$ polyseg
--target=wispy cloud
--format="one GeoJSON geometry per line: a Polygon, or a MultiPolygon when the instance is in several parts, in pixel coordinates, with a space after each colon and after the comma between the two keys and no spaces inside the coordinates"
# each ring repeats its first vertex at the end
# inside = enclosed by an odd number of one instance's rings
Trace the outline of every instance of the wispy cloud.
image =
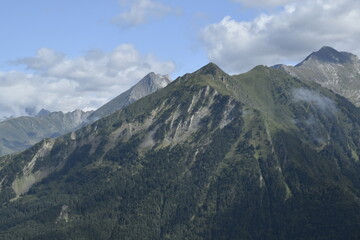
{"type": "Polygon", "coordinates": [[[334,114],[338,111],[335,102],[329,98],[320,94],[320,93],[308,89],[302,88],[298,88],[293,90],[293,95],[295,103],[296,102],[306,102],[311,104],[318,108],[321,111],[325,113],[330,113],[334,114]]]}
{"type": "MultiPolygon", "coordinates": [[[[251,21],[238,21],[234,18],[229,16],[223,18],[220,22],[209,25],[203,29],[201,36],[201,40],[205,47],[209,60],[217,63],[226,70],[237,73],[248,70],[258,64],[272,65],[278,63],[286,63],[295,61],[299,61],[305,57],[304,52],[310,53],[325,45],[332,46],[341,50],[350,51],[358,54],[360,49],[358,42],[360,41],[360,2],[356,0],[295,0],[283,6],[283,10],[273,14],[263,13],[251,21]]],[[[282,2],[286,3],[290,1],[270,1],[270,3],[278,4],[282,2]]],[[[244,3],[248,3],[250,1],[240,0],[244,3]]]]}
{"type": "Polygon", "coordinates": [[[282,6],[282,5],[290,3],[296,1],[294,0],[256,0],[258,1],[250,0],[231,0],[234,2],[238,2],[244,4],[245,6],[258,7],[267,7],[282,6]]]}
{"type": "Polygon", "coordinates": [[[23,65],[33,73],[16,71],[4,72],[0,72],[0,117],[26,115],[25,108],[37,108],[37,110],[44,108],[54,111],[56,110],[71,111],[77,108],[86,109],[92,109],[98,107],[115,96],[126,90],[147,74],[152,71],[163,74],[169,74],[174,70],[175,66],[173,62],[169,61],[160,61],[154,55],[141,53],[132,45],[128,44],[124,44],[107,53],[97,50],[90,51],[83,56],[75,58],[68,58],[63,54],[47,48],[39,49],[36,56],[19,59],[12,63],[23,65]]]}
{"type": "Polygon", "coordinates": [[[327,143],[330,139],[330,134],[324,124],[324,119],[319,117],[317,113],[321,113],[330,118],[336,117],[339,112],[335,102],[331,99],[323,95],[318,92],[308,89],[304,88],[297,88],[293,90],[293,100],[295,103],[299,103],[303,102],[307,103],[317,110],[314,112],[304,112],[300,115],[298,119],[294,119],[294,122],[299,129],[303,132],[303,134],[307,135],[312,142],[319,147],[320,146],[327,143]]]}
{"type": "Polygon", "coordinates": [[[150,0],[135,0],[131,1],[123,0],[120,4],[126,9],[112,20],[114,24],[115,24],[121,28],[127,28],[136,26],[142,24],[146,23],[151,20],[157,19],[173,14],[180,14],[181,10],[178,8],[174,8],[156,1],[150,0]]]}

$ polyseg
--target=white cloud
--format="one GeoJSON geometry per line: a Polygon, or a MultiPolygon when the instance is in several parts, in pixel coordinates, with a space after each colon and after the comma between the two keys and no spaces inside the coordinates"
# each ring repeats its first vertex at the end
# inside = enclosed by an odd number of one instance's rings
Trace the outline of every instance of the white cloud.
{"type": "Polygon", "coordinates": [[[232,0],[232,1],[241,3],[245,5],[245,6],[260,7],[267,7],[280,6],[290,3],[295,1],[293,0],[256,0],[258,1],[250,0],[232,0]]]}
{"type": "Polygon", "coordinates": [[[161,18],[167,15],[172,14],[179,14],[180,10],[177,8],[173,8],[156,1],[150,0],[136,0],[130,1],[122,0],[122,6],[127,9],[113,19],[113,23],[122,28],[127,28],[146,23],[150,20],[161,18]]]}
{"type": "Polygon", "coordinates": [[[29,68],[38,70],[50,67],[55,64],[63,60],[64,56],[62,53],[59,53],[51,49],[47,48],[42,48],[40,49],[39,49],[36,56],[34,57],[21,59],[14,62],[16,64],[24,64],[28,66],[29,68]]]}
{"type": "Polygon", "coordinates": [[[93,109],[98,107],[129,88],[151,71],[162,74],[170,74],[175,68],[174,63],[169,61],[160,61],[154,56],[150,54],[142,54],[136,50],[134,46],[129,44],[124,44],[119,46],[109,53],[98,50],[89,51],[85,56],[74,58],[66,58],[64,54],[58,53],[53,50],[45,48],[39,50],[36,56],[17,60],[13,63],[24,65],[33,72],[31,73],[16,71],[4,72],[0,72],[0,118],[7,116],[15,116],[26,115],[25,108],[35,108],[38,112],[42,107],[54,111],[71,111],[77,108],[84,109],[93,109]]]}
{"type": "Polygon", "coordinates": [[[297,0],[290,4],[287,4],[282,11],[277,14],[262,14],[251,21],[238,21],[228,16],[218,23],[212,24],[204,28],[201,34],[201,40],[204,45],[210,60],[220,65],[226,70],[237,73],[248,70],[258,64],[272,65],[278,63],[285,63],[299,61],[305,57],[305,55],[325,45],[334,47],[340,50],[348,51],[358,54],[360,49],[358,43],[360,39],[360,2],[355,0],[297,0]]]}
{"type": "Polygon", "coordinates": [[[320,110],[326,113],[329,113],[336,114],[338,110],[334,101],[327,97],[322,95],[319,93],[315,91],[303,88],[298,88],[293,90],[293,95],[295,102],[306,102],[317,107],[320,110]]]}

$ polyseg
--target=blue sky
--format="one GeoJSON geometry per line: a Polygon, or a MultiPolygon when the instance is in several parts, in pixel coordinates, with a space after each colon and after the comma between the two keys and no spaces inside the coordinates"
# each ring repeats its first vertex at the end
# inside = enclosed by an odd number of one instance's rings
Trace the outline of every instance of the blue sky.
{"type": "Polygon", "coordinates": [[[151,71],[162,74],[169,74],[173,79],[188,72],[192,72],[211,61],[215,62],[226,71],[233,74],[247,71],[259,64],[272,65],[278,63],[296,63],[324,45],[330,45],[338,49],[359,54],[360,23],[360,3],[355,0],[232,0],[194,1],[182,0],[75,0],[31,0],[3,0],[0,4],[0,26],[1,30],[0,61],[0,117],[24,115],[27,108],[69,111],[79,108],[87,110],[97,108],[130,87],[151,71]]]}
{"type": "Polygon", "coordinates": [[[181,75],[188,71],[192,71],[208,62],[206,54],[199,40],[199,34],[202,28],[211,23],[219,22],[226,15],[235,16],[239,19],[250,19],[254,17],[257,9],[246,10],[238,3],[230,1],[207,1],[203,0],[193,1],[186,1],[174,0],[157,2],[173,9],[169,12],[160,17],[149,17],[142,23],[132,26],[121,26],[117,24],[115,18],[122,13],[128,11],[133,1],[106,0],[108,1],[94,0],[87,1],[83,0],[72,1],[68,0],[57,1],[37,0],[32,1],[18,0],[5,0],[0,9],[0,26],[2,30],[2,38],[0,62],[3,69],[15,69],[6,62],[35,55],[38,49],[46,47],[63,53],[69,57],[75,57],[83,55],[90,50],[97,49],[107,52],[112,50],[121,44],[127,43],[133,44],[141,53],[153,53],[161,59],[174,61],[177,65],[177,69],[173,74],[181,75]]]}

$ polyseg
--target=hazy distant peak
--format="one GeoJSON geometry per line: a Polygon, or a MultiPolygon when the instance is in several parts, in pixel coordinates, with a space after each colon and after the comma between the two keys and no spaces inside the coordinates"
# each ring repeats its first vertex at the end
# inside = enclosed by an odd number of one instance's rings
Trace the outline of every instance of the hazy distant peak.
{"type": "Polygon", "coordinates": [[[166,86],[171,82],[168,76],[154,73],[155,72],[150,72],[144,77],[136,84],[128,90],[119,95],[107,103],[102,106],[91,114],[87,119],[86,124],[91,123],[101,118],[109,115],[123,108],[139,99],[148,95],[166,86]]]}
{"type": "Polygon", "coordinates": [[[271,67],[271,68],[276,69],[281,69],[287,66],[284,64],[276,64],[272,66],[271,67]]]}
{"type": "Polygon", "coordinates": [[[135,101],[157,90],[166,86],[171,82],[170,79],[166,76],[158,74],[156,74],[152,72],[148,74],[143,78],[135,85],[127,91],[130,98],[131,99],[135,101]]]}
{"type": "Polygon", "coordinates": [[[51,112],[43,108],[36,114],[35,118],[36,117],[41,117],[48,116],[51,112]]]}
{"type": "Polygon", "coordinates": [[[147,86],[158,85],[162,87],[164,87],[169,83],[171,82],[168,76],[166,75],[157,74],[153,72],[151,72],[148,74],[135,85],[134,86],[133,88],[141,86],[147,86]]]}

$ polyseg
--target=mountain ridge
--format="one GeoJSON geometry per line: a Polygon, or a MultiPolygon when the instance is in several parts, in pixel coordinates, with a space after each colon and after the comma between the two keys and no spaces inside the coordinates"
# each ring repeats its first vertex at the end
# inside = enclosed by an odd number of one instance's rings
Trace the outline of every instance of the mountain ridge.
{"type": "Polygon", "coordinates": [[[359,164],[360,144],[360,110],[344,98],[312,82],[302,81],[280,70],[259,66],[244,74],[230,76],[220,71],[216,65],[211,64],[199,71],[180,77],[155,93],[147,96],[122,109],[83,128],[56,139],[47,139],[20,154],[0,158],[0,216],[4,216],[0,229],[0,238],[26,239],[122,239],[245,239],[311,239],[350,239],[359,235],[360,211],[360,168],[359,164]]]}
{"type": "Polygon", "coordinates": [[[65,113],[61,112],[43,112],[34,117],[26,116],[8,119],[0,122],[0,156],[16,152],[22,151],[43,139],[49,137],[56,137],[72,131],[82,123],[92,112],[84,112],[80,110],[75,110],[72,112],[65,113]]]}

